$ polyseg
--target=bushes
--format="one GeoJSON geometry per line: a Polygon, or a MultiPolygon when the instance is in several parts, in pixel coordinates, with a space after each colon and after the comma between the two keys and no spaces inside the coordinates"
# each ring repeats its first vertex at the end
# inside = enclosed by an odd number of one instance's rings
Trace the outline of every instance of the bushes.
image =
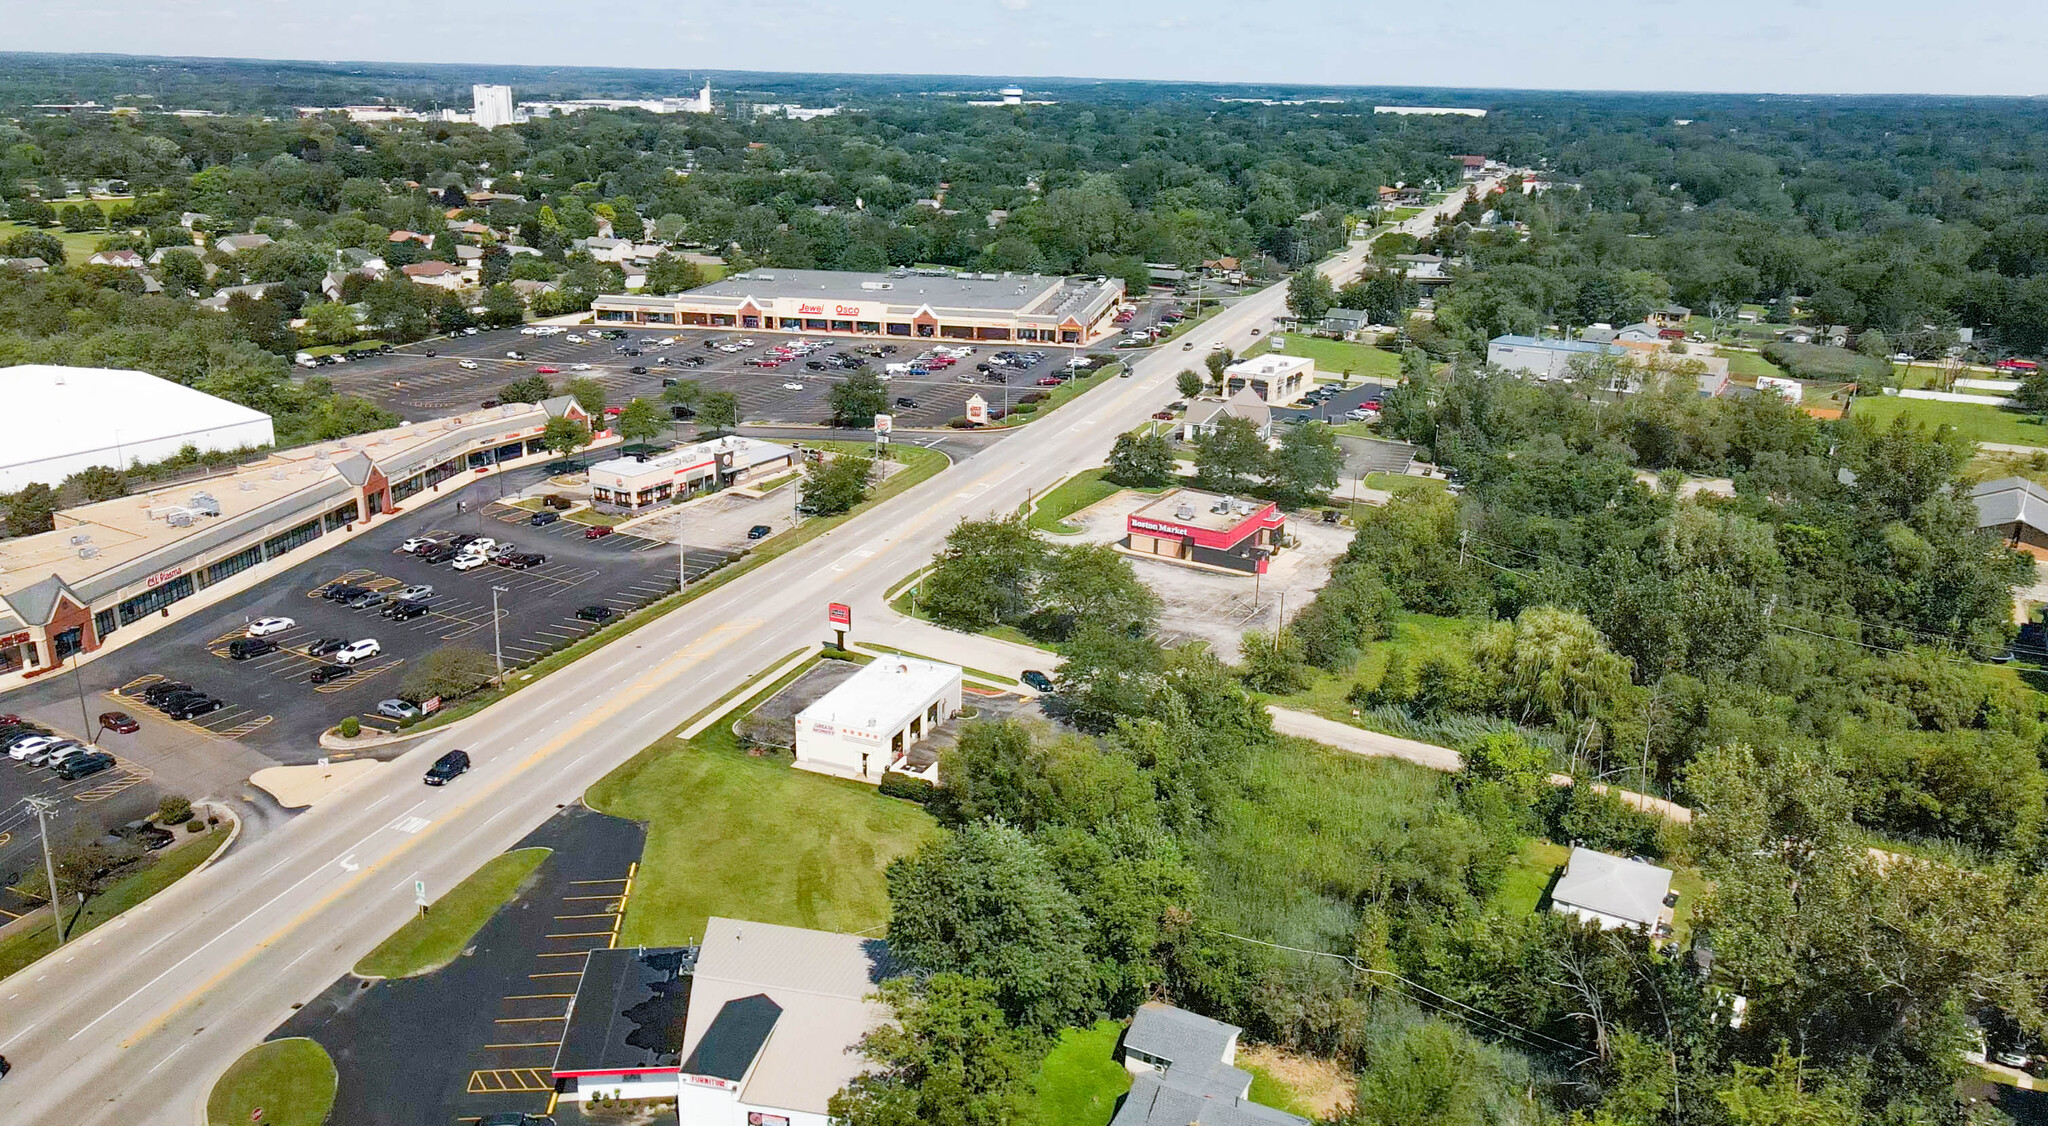
{"type": "Polygon", "coordinates": [[[156,816],[158,823],[164,825],[178,825],[192,820],[193,810],[190,800],[182,795],[166,795],[160,801],[156,816]]]}
{"type": "Polygon", "coordinates": [[[1888,361],[1865,356],[1843,349],[1808,344],[1772,343],[1762,347],[1762,355],[1796,378],[1831,382],[1888,381],[1893,373],[1888,361]]]}
{"type": "Polygon", "coordinates": [[[924,779],[910,776],[899,772],[890,771],[885,773],[879,787],[880,794],[927,805],[935,795],[936,789],[932,783],[924,779]]]}
{"type": "Polygon", "coordinates": [[[354,716],[348,716],[341,720],[336,729],[340,737],[353,739],[360,735],[361,727],[359,719],[354,716]]]}

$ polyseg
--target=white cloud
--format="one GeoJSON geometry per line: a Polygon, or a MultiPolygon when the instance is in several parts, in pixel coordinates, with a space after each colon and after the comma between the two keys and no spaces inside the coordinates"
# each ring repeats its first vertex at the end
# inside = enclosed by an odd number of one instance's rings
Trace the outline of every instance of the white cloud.
{"type": "Polygon", "coordinates": [[[1030,0],[998,0],[1002,7],[1011,11],[1025,11],[1030,5],[1030,0]]]}

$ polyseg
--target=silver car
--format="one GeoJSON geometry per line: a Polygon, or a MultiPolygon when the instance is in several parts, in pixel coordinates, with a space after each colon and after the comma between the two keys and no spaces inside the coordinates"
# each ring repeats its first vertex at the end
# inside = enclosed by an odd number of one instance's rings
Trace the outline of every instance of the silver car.
{"type": "Polygon", "coordinates": [[[434,587],[430,584],[415,584],[400,589],[390,594],[390,601],[426,601],[434,595],[434,587]]]}

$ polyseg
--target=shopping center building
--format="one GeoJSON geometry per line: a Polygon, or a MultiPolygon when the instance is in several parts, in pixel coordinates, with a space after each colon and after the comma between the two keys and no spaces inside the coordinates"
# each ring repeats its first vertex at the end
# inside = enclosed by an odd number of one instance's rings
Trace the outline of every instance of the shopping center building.
{"type": "Polygon", "coordinates": [[[587,473],[594,505],[631,510],[689,497],[700,492],[764,479],[795,467],[797,452],[793,447],[749,438],[731,436],[685,447],[651,458],[625,456],[593,464],[587,473]]]}
{"type": "Polygon", "coordinates": [[[1089,345],[1115,331],[1114,316],[1124,296],[1124,282],[1117,278],[1073,278],[1038,275],[898,270],[882,273],[756,268],[676,296],[602,295],[592,303],[595,318],[599,323],[707,327],[799,333],[983,342],[1026,342],[1089,345]]]}
{"type": "MultiPolygon", "coordinates": [[[[587,412],[565,395],[536,404],[517,403],[277,452],[231,472],[56,512],[51,532],[0,541],[0,688],[61,666],[74,653],[89,654],[107,644],[110,636],[153,616],[170,618],[177,603],[197,595],[208,605],[232,590],[221,584],[293,552],[314,553],[380,515],[396,514],[414,496],[450,491],[496,470],[534,464],[552,456],[539,441],[548,419],[563,415],[588,423],[587,412]]],[[[593,445],[613,444],[617,437],[605,433],[593,445]]]]}

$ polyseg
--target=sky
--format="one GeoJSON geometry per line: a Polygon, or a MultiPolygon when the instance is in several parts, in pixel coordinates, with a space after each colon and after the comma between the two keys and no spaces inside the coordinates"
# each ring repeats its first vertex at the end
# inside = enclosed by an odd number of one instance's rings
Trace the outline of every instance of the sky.
{"type": "Polygon", "coordinates": [[[610,66],[716,70],[964,74],[1346,85],[1804,93],[2048,94],[2048,21],[2043,0],[1975,0],[1952,7],[1894,0],[1410,0],[1153,0],[610,0],[590,5],[547,0],[492,0],[480,5],[368,0],[321,6],[282,0],[0,0],[0,49],[290,59],[610,66]]]}

